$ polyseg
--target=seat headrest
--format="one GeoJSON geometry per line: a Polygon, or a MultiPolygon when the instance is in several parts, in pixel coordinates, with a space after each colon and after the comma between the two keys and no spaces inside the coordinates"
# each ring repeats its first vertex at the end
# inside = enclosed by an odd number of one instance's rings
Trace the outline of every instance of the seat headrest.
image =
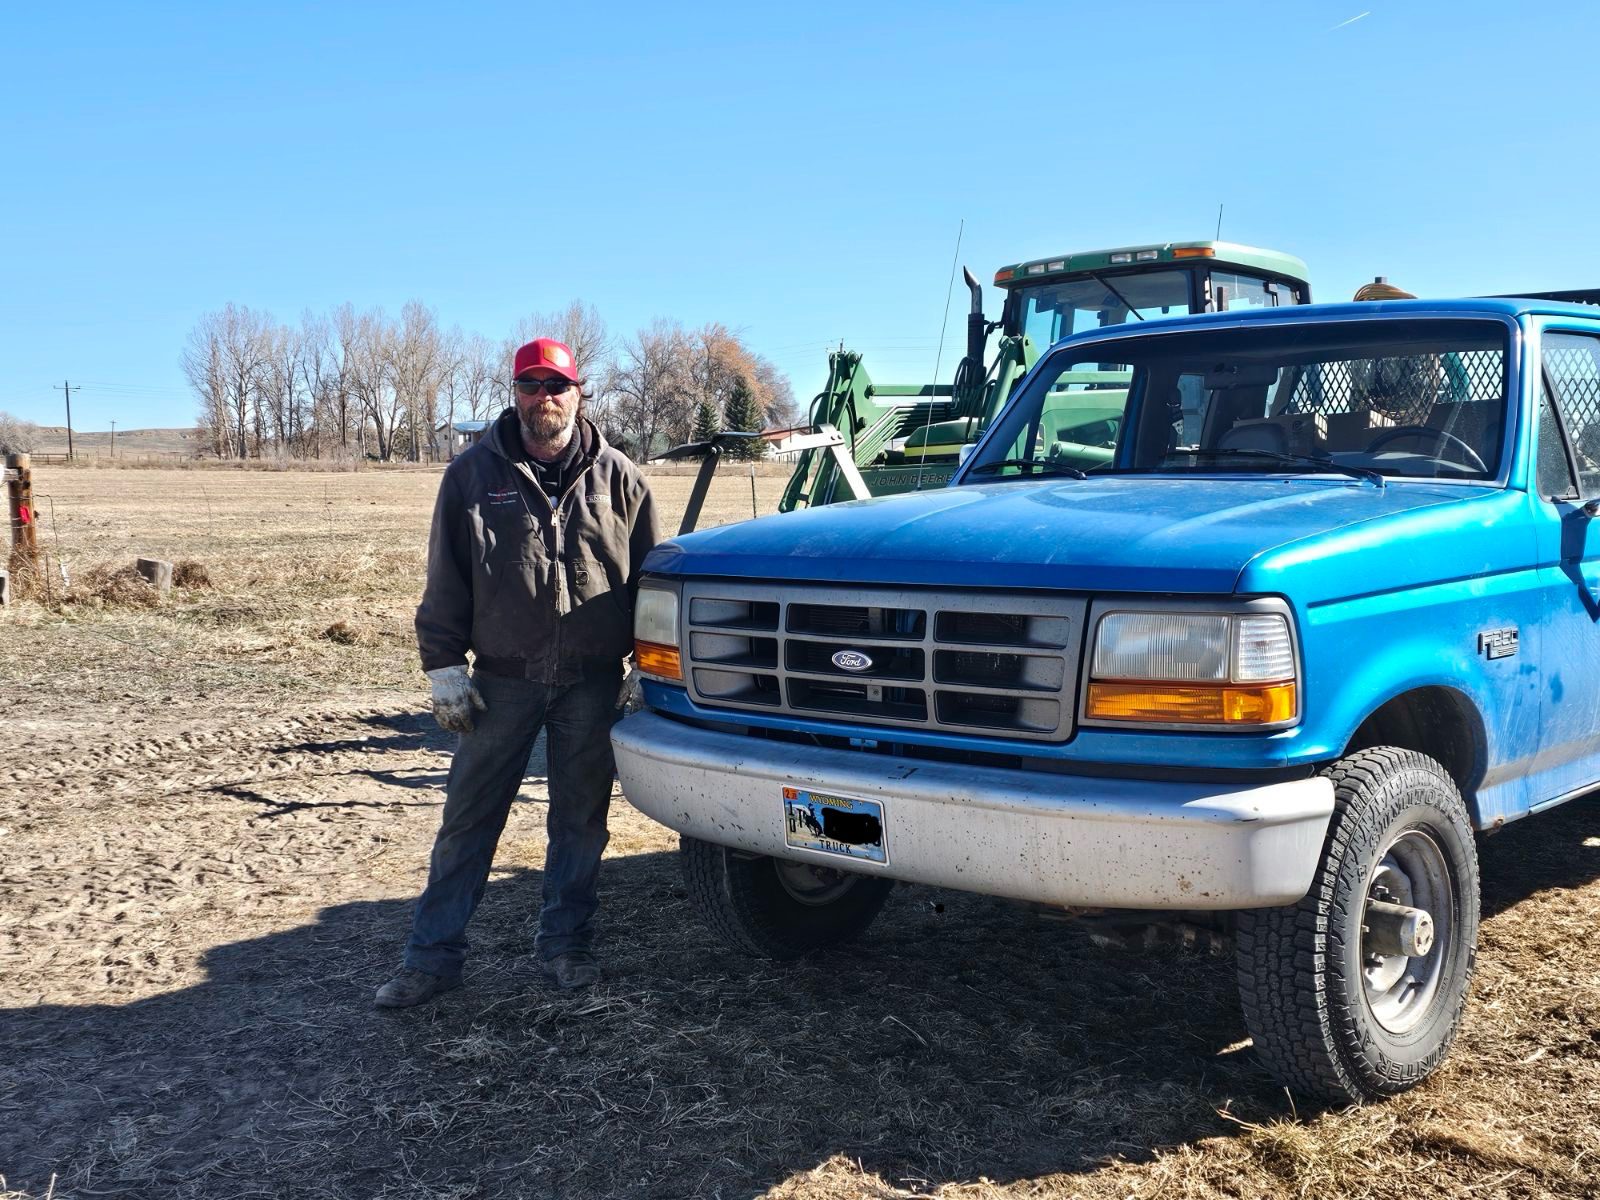
{"type": "Polygon", "coordinates": [[[1242,423],[1234,426],[1222,434],[1218,442],[1218,449],[1256,449],[1286,454],[1288,447],[1286,431],[1277,424],[1262,421],[1242,423]]]}

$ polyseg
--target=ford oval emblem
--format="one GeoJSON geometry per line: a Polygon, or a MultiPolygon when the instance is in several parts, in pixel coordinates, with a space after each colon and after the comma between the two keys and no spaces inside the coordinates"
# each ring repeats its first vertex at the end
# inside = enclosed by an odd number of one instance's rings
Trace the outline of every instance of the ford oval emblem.
{"type": "Polygon", "coordinates": [[[854,672],[860,672],[868,670],[874,665],[872,659],[865,653],[854,650],[840,650],[831,655],[831,661],[837,667],[843,670],[854,672]]]}

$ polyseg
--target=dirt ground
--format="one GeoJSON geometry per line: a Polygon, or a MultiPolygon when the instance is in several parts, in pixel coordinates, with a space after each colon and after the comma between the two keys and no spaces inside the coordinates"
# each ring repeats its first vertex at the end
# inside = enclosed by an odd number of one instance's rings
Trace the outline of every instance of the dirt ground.
{"type": "MultiPolygon", "coordinates": [[[[906,886],[852,951],[792,966],[749,961],[722,947],[695,921],[678,880],[673,836],[616,799],[603,880],[605,982],[577,998],[550,992],[528,962],[543,860],[544,762],[536,752],[475,928],[467,988],[420,1012],[376,1013],[370,994],[395,964],[437,819],[451,744],[429,718],[410,630],[437,470],[354,473],[40,470],[45,545],[70,568],[73,601],[56,611],[28,602],[0,619],[0,1197],[946,1197],[978,1198],[1591,1196],[1600,1190],[1600,800],[1584,799],[1484,842],[1485,920],[1469,1020],[1448,1067],[1427,1085],[1391,1103],[1344,1111],[1297,1109],[1256,1063],[1241,1024],[1228,956],[1101,944],[1084,929],[981,897],[906,886]],[[154,608],[112,572],[140,553],[198,561],[205,571],[154,608]]],[[[749,516],[749,477],[725,475],[712,499],[715,520],[749,516]]],[[[672,529],[691,481],[679,475],[655,483],[672,529]]],[[[774,508],[783,477],[757,479],[761,509],[774,508]]]]}

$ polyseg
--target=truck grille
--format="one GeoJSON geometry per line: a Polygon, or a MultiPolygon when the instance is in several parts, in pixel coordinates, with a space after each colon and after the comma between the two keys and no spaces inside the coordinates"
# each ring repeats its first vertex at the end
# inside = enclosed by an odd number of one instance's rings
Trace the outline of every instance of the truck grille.
{"type": "Polygon", "coordinates": [[[1061,742],[1072,733],[1079,647],[1088,603],[1080,599],[984,591],[934,591],[766,585],[696,581],[685,584],[682,596],[686,677],[693,700],[705,707],[755,710],[876,724],[1061,742]]]}

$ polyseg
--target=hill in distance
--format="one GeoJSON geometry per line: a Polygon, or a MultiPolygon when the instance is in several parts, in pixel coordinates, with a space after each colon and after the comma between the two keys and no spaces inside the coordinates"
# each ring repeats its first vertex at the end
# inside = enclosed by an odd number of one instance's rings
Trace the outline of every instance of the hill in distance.
{"type": "MultiPolygon", "coordinates": [[[[193,428],[167,428],[119,429],[115,433],[115,451],[117,455],[162,454],[193,455],[197,446],[193,428]]],[[[111,454],[112,436],[111,431],[88,431],[74,428],[72,438],[74,452],[80,456],[103,456],[111,454]]],[[[64,454],[67,450],[67,432],[65,426],[39,426],[40,437],[37,452],[43,454],[64,454]]]]}

